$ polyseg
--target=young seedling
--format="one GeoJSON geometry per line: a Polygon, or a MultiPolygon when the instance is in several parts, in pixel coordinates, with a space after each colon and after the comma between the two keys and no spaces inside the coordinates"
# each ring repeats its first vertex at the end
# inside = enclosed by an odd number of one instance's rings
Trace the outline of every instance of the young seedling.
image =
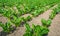
{"type": "Polygon", "coordinates": [[[25,26],[26,27],[26,31],[24,35],[22,36],[32,36],[32,30],[28,23],[26,23],[25,26]]]}
{"type": "Polygon", "coordinates": [[[16,27],[19,27],[21,25],[21,21],[23,21],[19,18],[18,17],[15,21],[15,23],[14,23],[16,27]]]}
{"type": "Polygon", "coordinates": [[[28,23],[25,24],[26,30],[26,32],[28,32],[32,30],[28,23]]]}
{"type": "Polygon", "coordinates": [[[58,14],[60,11],[60,6],[56,7],[58,8],[53,9],[56,14],[58,14]]]}
{"type": "Polygon", "coordinates": [[[51,19],[52,19],[56,16],[56,12],[54,10],[49,17],[51,19]]]}
{"type": "Polygon", "coordinates": [[[43,25],[47,27],[51,25],[52,21],[51,23],[51,19],[46,20],[44,19],[41,20],[42,24],[43,25]]]}
{"type": "Polygon", "coordinates": [[[45,25],[46,25],[47,21],[45,19],[41,19],[42,24],[45,25]]]}
{"type": "Polygon", "coordinates": [[[25,36],[40,36],[47,35],[49,31],[50,30],[46,27],[38,25],[35,26],[33,23],[32,28],[30,27],[28,23],[26,25],[25,23],[26,31],[29,31],[24,33],[26,34],[22,35],[25,36]]]}
{"type": "Polygon", "coordinates": [[[47,26],[50,26],[52,22],[51,19],[48,19],[47,22],[47,26]]]}
{"type": "Polygon", "coordinates": [[[2,8],[0,8],[0,14],[3,14],[4,13],[2,8]]]}
{"type": "Polygon", "coordinates": [[[13,24],[17,18],[17,17],[13,15],[10,17],[10,20],[13,24]]]}
{"type": "Polygon", "coordinates": [[[38,10],[35,10],[35,11],[31,13],[34,17],[38,16],[39,12],[38,14],[38,10]]]}
{"type": "Polygon", "coordinates": [[[13,13],[11,9],[2,9],[2,13],[0,13],[4,16],[9,18],[13,13]]]}
{"type": "Polygon", "coordinates": [[[25,18],[23,17],[21,17],[22,21],[22,22],[26,23],[27,22],[25,18]]]}
{"type": "Polygon", "coordinates": [[[2,27],[3,31],[9,33],[13,30],[12,25],[8,22],[4,24],[0,22],[0,27],[2,27]]]}
{"type": "Polygon", "coordinates": [[[30,21],[32,18],[33,17],[29,16],[26,18],[26,21],[30,21]]]}

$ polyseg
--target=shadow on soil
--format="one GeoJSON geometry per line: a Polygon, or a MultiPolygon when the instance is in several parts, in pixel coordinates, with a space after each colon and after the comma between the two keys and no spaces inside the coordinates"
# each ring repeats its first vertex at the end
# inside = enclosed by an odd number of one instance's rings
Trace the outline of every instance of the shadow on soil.
{"type": "Polygon", "coordinates": [[[0,32],[0,36],[6,36],[13,33],[16,29],[16,27],[12,27],[15,28],[9,33],[2,31],[0,32]]]}
{"type": "Polygon", "coordinates": [[[0,34],[0,36],[6,36],[10,33],[8,33],[1,31],[0,34]]]}

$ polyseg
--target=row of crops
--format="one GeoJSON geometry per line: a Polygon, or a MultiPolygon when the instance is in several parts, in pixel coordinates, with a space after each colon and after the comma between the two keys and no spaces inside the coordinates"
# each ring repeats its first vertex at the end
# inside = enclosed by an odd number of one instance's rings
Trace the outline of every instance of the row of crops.
{"type": "Polygon", "coordinates": [[[60,13],[60,6],[59,6],[54,9],[53,10],[50,15],[48,20],[47,20],[43,18],[41,19],[42,25],[42,26],[32,24],[32,29],[27,22],[25,25],[26,29],[26,30],[24,35],[22,36],[47,36],[47,35],[49,31],[49,26],[51,25],[52,21],[57,14],[60,13]]]}
{"type": "Polygon", "coordinates": [[[0,27],[2,27],[3,31],[9,33],[11,33],[15,28],[14,27],[16,27],[16,28],[21,26],[23,23],[25,25],[26,29],[26,31],[24,35],[22,36],[43,36],[47,34],[48,34],[49,30],[48,26],[49,28],[50,24],[51,26],[52,20],[56,15],[57,14],[60,12],[59,1],[60,0],[0,0],[0,14],[8,19],[8,22],[4,23],[0,22],[0,27]],[[55,5],[59,5],[54,9],[53,10],[51,13],[51,15],[50,15],[48,20],[43,19],[41,20],[42,24],[42,26],[38,25],[35,26],[33,23],[32,28],[29,26],[28,21],[31,21],[33,17],[36,17],[43,13],[45,13],[43,12],[49,9],[55,5]],[[27,14],[32,14],[26,17],[23,17],[21,16],[27,14]],[[14,25],[16,26],[13,26],[14,25]]]}

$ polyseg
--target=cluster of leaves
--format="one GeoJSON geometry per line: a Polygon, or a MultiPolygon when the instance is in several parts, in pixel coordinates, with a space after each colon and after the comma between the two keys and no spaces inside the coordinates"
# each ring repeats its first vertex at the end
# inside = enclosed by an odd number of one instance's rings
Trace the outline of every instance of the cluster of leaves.
{"type": "Polygon", "coordinates": [[[0,3],[6,5],[7,6],[11,6],[16,5],[25,4],[25,6],[28,6],[30,8],[35,8],[35,6],[45,6],[49,4],[56,3],[54,2],[58,3],[60,1],[58,0],[53,1],[55,0],[41,0],[43,1],[39,0],[0,0],[0,3]],[[37,5],[37,3],[38,3],[38,4],[37,5]]]}
{"type": "MultiPolygon", "coordinates": [[[[17,6],[16,4],[16,6],[20,13],[23,13],[21,15],[25,13],[26,14],[27,13],[31,13],[31,11],[33,15],[39,7],[44,7],[48,5],[53,6],[50,4],[57,3],[60,1],[58,0],[53,1],[55,0],[41,0],[43,1],[39,0],[24,0],[26,1],[22,0],[21,1],[20,5],[19,2],[17,6]],[[33,13],[33,11],[34,11],[34,12],[33,13]]],[[[37,13],[39,11],[38,9],[37,13]]],[[[41,10],[41,9],[40,8],[40,10],[41,10]]],[[[43,11],[44,11],[44,10],[43,9],[43,11]]]]}
{"type": "Polygon", "coordinates": [[[26,17],[26,21],[30,21],[32,18],[33,17],[30,16],[26,17]]]}
{"type": "Polygon", "coordinates": [[[1,22],[0,23],[0,27],[2,27],[3,31],[9,33],[13,30],[12,25],[8,22],[4,24],[1,22]]]}
{"type": "Polygon", "coordinates": [[[40,7],[37,9],[32,11],[31,14],[35,17],[43,13],[45,13],[43,12],[47,10],[51,7],[55,5],[53,4],[49,4],[51,5],[48,5],[44,7],[40,7]]]}
{"type": "Polygon", "coordinates": [[[60,11],[60,4],[58,4],[58,6],[54,9],[53,9],[56,13],[57,15],[60,11]]]}
{"type": "MultiPolygon", "coordinates": [[[[60,1],[58,0],[41,0],[43,1],[39,0],[0,0],[0,7],[0,14],[3,14],[3,16],[10,18],[11,22],[15,24],[16,27],[21,26],[19,25],[23,22],[27,23],[26,22],[31,20],[32,19],[29,15],[27,18],[21,17],[19,19],[18,15],[22,15],[25,14],[30,13],[34,16],[38,16],[40,14],[44,12],[45,8],[42,8],[43,7],[48,6],[46,5],[50,5],[54,3],[58,3],[60,1]],[[13,11],[9,8],[11,8],[11,6],[16,6],[18,10],[18,13],[13,12],[14,10],[13,11]],[[6,9],[5,5],[6,6],[8,6],[6,7],[10,9],[6,9]],[[3,8],[1,8],[1,7],[5,7],[3,8]],[[8,7],[9,5],[10,7],[8,7]],[[40,8],[40,7],[41,7],[41,8],[40,8]]],[[[38,25],[37,26],[33,25],[33,28],[30,28],[28,24],[24,25],[26,26],[28,32],[23,36],[28,36],[29,33],[30,36],[42,36],[43,34],[47,34],[48,33],[48,29],[44,27],[42,27],[38,25]],[[41,33],[41,35],[38,34],[41,33]],[[35,28],[36,28],[36,29],[35,30],[35,28]],[[44,30],[43,31],[43,29],[44,29],[44,30]],[[30,35],[30,34],[31,34],[32,35],[30,35]]],[[[4,24],[0,23],[0,25],[3,29],[5,32],[9,32],[14,29],[11,28],[11,24],[10,23],[6,23],[4,24]]],[[[43,25],[48,26],[51,24],[51,20],[47,20],[47,21],[43,19],[42,20],[43,25]]],[[[60,8],[59,10],[60,6],[58,9],[55,10],[57,11],[52,12],[50,16],[51,19],[53,19],[56,14],[56,13],[60,11],[60,8]]]]}
{"type": "Polygon", "coordinates": [[[22,36],[40,36],[47,35],[49,31],[50,30],[46,27],[38,25],[35,26],[33,23],[32,28],[30,27],[28,23],[25,24],[26,29],[26,33],[22,36]]]}
{"type": "MultiPolygon", "coordinates": [[[[42,0],[42,1],[41,0],[26,0],[24,1],[24,0],[2,0],[0,1],[0,5],[2,3],[3,5],[6,5],[6,6],[12,6],[15,5],[17,8],[19,12],[20,15],[26,14],[26,13],[31,13],[32,10],[34,10],[34,12],[32,12],[33,15],[37,16],[37,15],[39,15],[39,13],[41,13],[40,10],[45,11],[43,9],[40,9],[36,11],[36,10],[33,9],[38,9],[39,7],[46,6],[46,5],[49,5],[56,2],[58,2],[59,0],[51,1],[51,0],[49,1],[48,0],[42,0]],[[36,12],[37,14],[35,15],[36,12]],[[39,3],[38,2],[39,2],[39,3]],[[49,3],[48,3],[49,2],[49,3]],[[37,3],[38,3],[38,4],[37,3]],[[22,6],[22,7],[21,6],[22,6]],[[38,12],[38,13],[37,12],[38,12]]],[[[6,15],[7,17],[11,15],[12,11],[10,10],[9,11],[3,10],[6,14],[9,14],[9,15],[6,15]],[[8,13],[6,13],[6,12],[8,12],[8,13]],[[10,13],[10,14],[9,13],[10,13]]],[[[42,12],[43,13],[43,12],[42,12]]]]}
{"type": "Polygon", "coordinates": [[[0,4],[1,2],[0,6],[2,7],[3,5],[3,7],[7,6],[11,7],[19,3],[20,3],[21,0],[0,0],[0,4]]]}
{"type": "Polygon", "coordinates": [[[8,17],[10,21],[16,25],[17,26],[15,27],[20,26],[21,23],[24,22],[25,22],[29,21],[33,18],[29,16],[25,18],[23,17],[17,17],[21,15],[19,14],[23,14],[21,12],[19,13],[15,13],[10,9],[2,9],[1,7],[0,11],[0,15],[1,14],[6,17],[8,17]]]}
{"type": "Polygon", "coordinates": [[[52,12],[51,13],[49,17],[51,19],[53,19],[56,15],[58,12],[56,10],[52,12]]]}
{"type": "Polygon", "coordinates": [[[56,14],[60,13],[60,5],[58,3],[58,5],[54,10],[53,8],[53,13],[52,11],[49,17],[51,19],[53,19],[56,15],[56,14]]]}
{"type": "Polygon", "coordinates": [[[25,17],[27,18],[22,17],[18,18],[16,16],[12,16],[10,19],[12,23],[14,23],[16,27],[20,26],[22,23],[26,23],[26,22],[31,20],[33,18],[29,16],[25,17]]]}
{"type": "Polygon", "coordinates": [[[42,25],[47,27],[50,26],[52,22],[51,19],[45,20],[46,19],[41,19],[42,25]]]}
{"type": "Polygon", "coordinates": [[[13,14],[10,18],[10,21],[16,25],[17,26],[18,26],[20,22],[19,23],[19,19],[15,16],[13,14]]]}
{"type": "Polygon", "coordinates": [[[0,14],[2,14],[4,16],[9,18],[14,12],[13,13],[11,9],[4,9],[0,8],[0,14]]]}
{"type": "Polygon", "coordinates": [[[41,9],[41,8],[37,10],[36,10],[33,12],[30,13],[35,17],[39,15],[44,12],[44,8],[41,9]]]}
{"type": "Polygon", "coordinates": [[[20,5],[20,6],[16,6],[20,15],[24,15],[24,14],[31,13],[27,9],[28,7],[26,6],[24,9],[23,5],[20,5]],[[21,6],[22,6],[22,7],[21,6]]]}

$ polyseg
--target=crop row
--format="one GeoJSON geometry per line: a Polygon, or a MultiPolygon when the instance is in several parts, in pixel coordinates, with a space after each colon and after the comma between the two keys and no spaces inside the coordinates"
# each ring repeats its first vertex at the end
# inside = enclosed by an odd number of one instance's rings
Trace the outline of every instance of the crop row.
{"type": "Polygon", "coordinates": [[[52,0],[41,0],[43,1],[39,0],[24,0],[26,1],[22,0],[1,0],[0,2],[0,6],[6,6],[3,8],[9,7],[7,6],[12,6],[14,7],[15,6],[18,10],[18,12],[24,14],[25,13],[30,13],[36,10],[41,8],[42,7],[49,6],[47,5],[54,6],[52,5],[54,2],[54,5],[60,2],[58,1],[60,0],[54,0],[56,1],[52,0]],[[22,13],[22,12],[23,12],[24,13],[22,13]],[[13,6],[13,5],[14,5],[14,6],[13,6]]]}
{"type": "Polygon", "coordinates": [[[49,30],[49,28],[48,28],[51,24],[53,19],[56,15],[56,14],[60,13],[60,6],[58,5],[59,6],[54,9],[53,10],[50,15],[48,20],[42,19],[41,18],[42,26],[32,24],[32,29],[27,22],[25,25],[26,29],[26,30],[23,36],[44,36],[48,34],[49,30]]]}
{"type": "Polygon", "coordinates": [[[4,17],[7,17],[9,21],[10,20],[11,21],[4,24],[2,22],[0,22],[0,27],[2,27],[2,28],[4,32],[6,32],[9,33],[14,30],[14,29],[12,25],[15,25],[15,27],[19,27],[20,25],[25,24],[25,27],[26,27],[26,33],[23,36],[43,36],[43,35],[48,34],[49,31],[48,26],[50,26],[52,22],[51,21],[56,16],[56,14],[60,12],[60,8],[59,5],[58,6],[57,8],[53,9],[53,11],[50,16],[50,15],[48,20],[43,19],[41,21],[43,26],[40,26],[38,25],[36,26],[33,23],[32,28],[29,26],[29,24],[27,23],[27,21],[30,21],[32,18],[31,16],[27,16],[27,17],[20,17],[25,14],[29,13],[30,14],[35,17],[45,12],[44,11],[48,10],[51,7],[59,3],[59,0],[56,0],[54,1],[54,0],[50,0],[48,1],[48,0],[43,0],[41,1],[41,0],[0,0],[0,14],[2,14],[4,17]],[[18,11],[17,13],[13,8],[15,6],[18,11]],[[12,22],[13,24],[11,24],[12,22]],[[47,6],[49,6],[47,7],[47,6]],[[25,24],[26,23],[26,24],[25,24]]]}
{"type": "Polygon", "coordinates": [[[32,29],[27,22],[25,25],[26,29],[26,30],[23,36],[44,36],[48,34],[49,30],[48,28],[51,24],[52,23],[50,19],[46,20],[45,19],[41,19],[42,25],[43,26],[37,25],[32,24],[32,29]]]}
{"type": "Polygon", "coordinates": [[[58,4],[58,6],[54,9],[53,10],[50,15],[49,18],[52,19],[56,16],[56,14],[60,13],[60,4],[58,4]]]}

